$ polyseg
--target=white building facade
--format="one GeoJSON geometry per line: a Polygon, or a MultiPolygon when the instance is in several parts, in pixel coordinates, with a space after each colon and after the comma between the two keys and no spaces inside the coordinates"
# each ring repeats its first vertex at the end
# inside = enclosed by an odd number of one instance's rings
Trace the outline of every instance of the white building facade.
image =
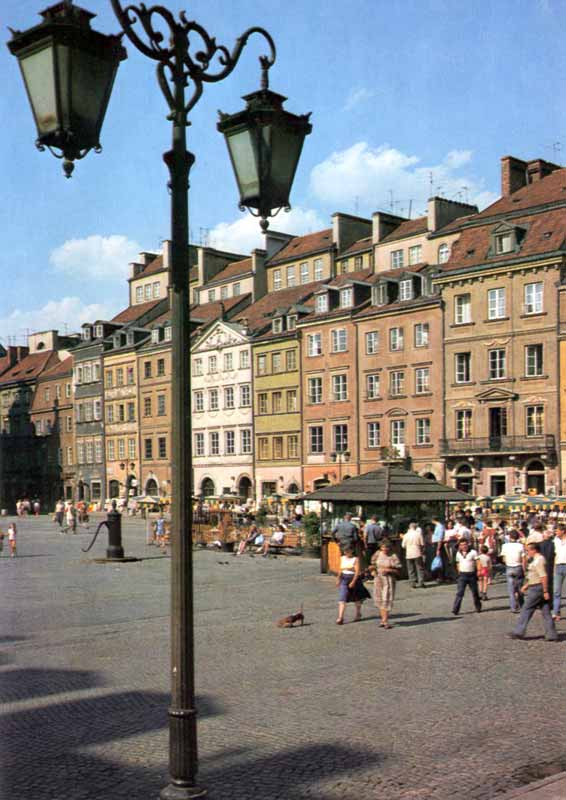
{"type": "Polygon", "coordinates": [[[215,320],[202,331],[192,346],[192,407],[193,443],[194,494],[203,498],[216,498],[228,494],[235,494],[247,498],[253,494],[253,434],[252,369],[250,335],[242,325],[222,320],[215,320]]]}

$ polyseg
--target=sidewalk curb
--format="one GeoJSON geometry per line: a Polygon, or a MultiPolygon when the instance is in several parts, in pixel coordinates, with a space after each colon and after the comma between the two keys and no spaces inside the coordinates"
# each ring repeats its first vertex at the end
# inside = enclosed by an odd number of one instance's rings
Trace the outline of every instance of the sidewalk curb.
{"type": "Polygon", "coordinates": [[[530,783],[501,796],[501,800],[513,800],[516,798],[527,798],[532,796],[532,800],[563,800],[566,796],[566,772],[563,772],[535,782],[530,783]],[[548,790],[550,787],[551,793],[548,790]]]}

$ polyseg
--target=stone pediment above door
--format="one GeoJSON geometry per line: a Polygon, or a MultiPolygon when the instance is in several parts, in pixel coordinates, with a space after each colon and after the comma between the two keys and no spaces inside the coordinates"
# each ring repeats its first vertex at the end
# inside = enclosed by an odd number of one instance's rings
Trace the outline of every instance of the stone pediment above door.
{"type": "Polygon", "coordinates": [[[476,394],[476,398],[480,403],[491,402],[506,402],[515,400],[518,396],[515,392],[499,387],[491,387],[476,394]]]}

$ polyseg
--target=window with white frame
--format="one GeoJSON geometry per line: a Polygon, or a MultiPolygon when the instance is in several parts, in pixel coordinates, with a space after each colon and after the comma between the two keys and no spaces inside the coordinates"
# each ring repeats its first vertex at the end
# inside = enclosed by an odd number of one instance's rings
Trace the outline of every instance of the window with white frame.
{"type": "Polygon", "coordinates": [[[322,403],[322,377],[312,377],[308,379],[308,402],[311,404],[318,404],[322,403]]]}
{"type": "Polygon", "coordinates": [[[239,358],[240,360],[240,369],[248,369],[250,365],[250,355],[249,350],[241,350],[239,358]]]}
{"type": "Polygon", "coordinates": [[[488,319],[491,320],[504,318],[506,313],[506,305],[505,288],[500,287],[488,290],[488,319]]]}
{"type": "MultiPolygon", "coordinates": [[[[152,415],[152,402],[151,397],[144,397],[144,417],[148,417],[152,415]]],[[[194,393],[195,399],[195,406],[194,411],[198,410],[196,407],[196,393],[194,393]]]]}
{"type": "Polygon", "coordinates": [[[510,232],[504,232],[506,233],[499,234],[495,236],[495,246],[496,254],[503,254],[511,252],[513,250],[514,240],[513,234],[510,232]]]}
{"type": "Polygon", "coordinates": [[[418,264],[422,262],[422,245],[419,244],[409,247],[409,265],[414,265],[418,264]]]}
{"type": "Polygon", "coordinates": [[[414,327],[414,333],[415,347],[420,347],[424,348],[429,346],[429,323],[417,323],[414,327]]]}
{"type": "Polygon", "coordinates": [[[259,437],[258,440],[258,458],[261,460],[265,460],[269,458],[269,437],[259,437]]]}
{"type": "Polygon", "coordinates": [[[275,436],[273,439],[273,459],[283,459],[283,437],[279,436],[275,436]]]}
{"type": "Polygon", "coordinates": [[[394,446],[405,445],[405,420],[392,420],[390,427],[390,433],[391,445],[394,446]]]}
{"type": "Polygon", "coordinates": [[[216,293],[215,289],[210,289],[212,290],[208,290],[208,301],[209,303],[214,302],[216,297],[216,293]]]}
{"type": "Polygon", "coordinates": [[[280,269],[276,269],[273,273],[273,290],[277,290],[281,289],[282,282],[281,277],[281,271],[280,269]]]}
{"type": "Polygon", "coordinates": [[[157,361],[157,376],[164,376],[165,374],[165,359],[161,358],[160,357],[157,361]]]}
{"type": "Polygon", "coordinates": [[[450,255],[450,248],[448,244],[444,243],[439,246],[438,251],[438,264],[442,264],[446,263],[449,259],[450,255]]]}
{"type": "Polygon", "coordinates": [[[195,435],[195,455],[201,457],[205,455],[205,450],[204,433],[198,432],[195,435]]]}
{"type": "Polygon", "coordinates": [[[399,268],[403,267],[404,263],[404,255],[403,250],[399,249],[391,252],[391,268],[399,268]]]}
{"type": "Polygon", "coordinates": [[[542,436],[544,433],[544,405],[541,405],[526,406],[526,432],[527,436],[542,436]]]}
{"type": "Polygon", "coordinates": [[[363,256],[359,255],[354,257],[354,269],[355,271],[359,271],[363,269],[363,256]]]}
{"type": "Polygon", "coordinates": [[[272,373],[278,373],[282,371],[282,358],[280,352],[276,352],[272,354],[272,373]]]}
{"type": "Polygon", "coordinates": [[[380,378],[378,374],[369,374],[366,378],[367,395],[367,399],[370,400],[378,398],[380,393],[380,378]]]}
{"type": "Polygon", "coordinates": [[[543,313],[543,282],[527,283],[524,288],[524,313],[527,314],[543,313]]]}
{"type": "Polygon", "coordinates": [[[301,284],[305,284],[309,282],[310,278],[310,273],[309,266],[308,262],[304,262],[300,264],[300,278],[301,284]]]}
{"type": "Polygon", "coordinates": [[[235,454],[235,431],[231,430],[227,430],[225,433],[225,455],[231,455],[235,454]]]}
{"type": "Polygon", "coordinates": [[[347,386],[347,375],[332,375],[332,390],[333,400],[338,401],[342,401],[347,400],[348,395],[347,386]]]}
{"type": "Polygon", "coordinates": [[[137,286],[136,289],[136,302],[137,304],[142,303],[144,299],[143,292],[143,286],[137,286]]]}
{"type": "Polygon", "coordinates": [[[313,263],[314,269],[314,281],[322,280],[323,276],[323,260],[320,258],[316,258],[313,263]]]}
{"type": "Polygon", "coordinates": [[[456,411],[456,439],[467,439],[472,437],[472,410],[468,409],[456,411]]]}
{"type": "Polygon", "coordinates": [[[287,329],[290,330],[294,330],[296,329],[297,317],[296,315],[288,315],[287,318],[287,329]]]}
{"type": "Polygon", "coordinates": [[[341,328],[339,329],[333,329],[331,332],[331,338],[332,352],[336,353],[339,352],[345,352],[347,349],[347,333],[345,328],[341,328]]]}
{"type": "Polygon", "coordinates": [[[431,423],[430,418],[417,418],[415,432],[416,430],[416,445],[427,445],[431,443],[431,423]]]}
{"type": "Polygon", "coordinates": [[[381,437],[380,422],[369,422],[367,425],[367,436],[368,448],[376,448],[380,446],[381,441],[381,437]]]}
{"type": "Polygon", "coordinates": [[[353,287],[345,287],[340,292],[340,306],[343,308],[349,308],[353,306],[353,287]]]}
{"type": "Polygon", "coordinates": [[[152,295],[152,290],[151,283],[148,283],[144,285],[144,294],[145,300],[150,300],[152,295]]]}
{"type": "Polygon", "coordinates": [[[83,464],[84,462],[84,444],[80,442],[77,446],[77,463],[79,464],[83,464]]]}
{"type": "Polygon", "coordinates": [[[93,406],[94,420],[99,421],[97,420],[101,420],[102,416],[102,401],[99,399],[95,399],[94,402],[93,406]]]}
{"type": "Polygon", "coordinates": [[[232,387],[226,387],[224,390],[224,409],[234,409],[235,405],[235,401],[234,388],[232,387]]]}
{"type": "Polygon", "coordinates": [[[215,431],[210,433],[210,455],[215,456],[220,454],[220,433],[215,431]]]}
{"type": "Polygon", "coordinates": [[[220,296],[222,300],[227,299],[228,297],[228,291],[229,287],[226,285],[221,287],[220,292],[220,296]]]}
{"type": "Polygon", "coordinates": [[[456,295],[454,300],[455,304],[455,316],[454,318],[455,324],[464,324],[471,323],[471,295],[467,292],[466,294],[456,295]]]}
{"type": "Polygon", "coordinates": [[[538,377],[543,375],[543,344],[532,344],[525,347],[525,373],[526,377],[538,377]]]}
{"type": "Polygon", "coordinates": [[[400,396],[404,394],[405,375],[403,371],[392,371],[390,374],[390,396],[400,396]]]}
{"type": "Polygon", "coordinates": [[[455,353],[455,383],[467,383],[471,381],[471,352],[455,353]]]}
{"type": "Polygon", "coordinates": [[[399,284],[399,300],[402,301],[413,299],[414,294],[413,289],[413,279],[402,279],[399,284]]]}
{"type": "Polygon", "coordinates": [[[268,407],[268,393],[258,393],[258,414],[267,414],[269,410],[268,407]]]}
{"type": "Polygon", "coordinates": [[[267,355],[263,354],[259,354],[257,360],[257,367],[258,375],[263,375],[267,374],[267,355]]]}
{"type": "Polygon", "coordinates": [[[296,273],[295,266],[288,266],[286,271],[287,285],[288,288],[296,286],[296,273]]]}
{"type": "Polygon", "coordinates": [[[107,408],[107,422],[111,424],[114,422],[114,406],[110,404],[107,408]]]}
{"type": "Polygon", "coordinates": [[[328,311],[328,293],[324,293],[316,296],[315,305],[315,310],[319,313],[323,313],[328,311]]]}
{"type": "Polygon", "coordinates": [[[202,358],[195,358],[193,362],[193,375],[195,376],[199,376],[203,375],[203,362],[202,358]]]}
{"type": "Polygon", "coordinates": [[[164,327],[164,341],[168,342],[172,340],[172,326],[169,324],[164,327]]]}
{"type": "Polygon", "coordinates": [[[324,452],[323,447],[323,426],[309,426],[309,449],[310,453],[315,454],[324,452]]]}
{"type": "Polygon", "coordinates": [[[372,287],[372,303],[378,306],[387,304],[388,298],[387,284],[383,282],[372,287]]]}
{"type": "Polygon", "coordinates": [[[158,282],[154,282],[153,285],[153,298],[155,299],[159,298],[160,294],[160,283],[158,282]]]}
{"type": "Polygon", "coordinates": [[[213,411],[218,410],[219,406],[219,393],[218,389],[214,388],[209,390],[209,410],[213,411]]]}
{"type": "Polygon", "coordinates": [[[371,331],[365,334],[366,348],[366,355],[374,354],[378,352],[379,342],[379,336],[378,331],[371,331]]]}
{"type": "Polygon", "coordinates": [[[307,353],[309,357],[322,355],[322,336],[319,332],[315,334],[311,334],[307,336],[307,353]]]}
{"type": "Polygon", "coordinates": [[[333,425],[333,449],[338,453],[345,453],[348,449],[348,425],[344,423],[333,425]]]}
{"type": "Polygon", "coordinates": [[[125,458],[126,453],[125,446],[125,441],[123,438],[119,438],[121,439],[118,439],[118,458],[121,459],[125,458]]]}
{"type": "Polygon", "coordinates": [[[489,379],[500,379],[506,377],[506,350],[502,348],[495,348],[497,349],[490,350],[488,354],[489,364],[489,379]]]}
{"type": "Polygon", "coordinates": [[[395,327],[390,329],[389,334],[389,347],[390,351],[398,351],[403,350],[404,344],[404,339],[403,328],[395,327]]]}
{"type": "Polygon", "coordinates": [[[109,462],[115,460],[115,442],[114,440],[110,440],[107,444],[108,458],[109,462]]]}
{"type": "Polygon", "coordinates": [[[272,322],[272,332],[275,333],[281,333],[283,329],[283,321],[281,317],[276,317],[272,322]]]}
{"type": "Polygon", "coordinates": [[[217,356],[213,355],[208,357],[208,373],[211,374],[217,373],[217,356]]]}
{"type": "Polygon", "coordinates": [[[287,436],[287,454],[288,458],[299,458],[299,440],[297,435],[294,434],[287,436]]]}
{"type": "Polygon", "coordinates": [[[430,371],[428,367],[423,368],[417,368],[415,371],[415,390],[416,394],[424,394],[430,392],[430,371]]]}
{"type": "Polygon", "coordinates": [[[241,441],[241,450],[242,454],[251,454],[252,450],[252,438],[250,429],[244,429],[240,431],[241,441]]]}
{"type": "Polygon", "coordinates": [[[235,297],[240,295],[241,293],[241,283],[237,282],[233,284],[233,296],[235,297]]]}
{"type": "Polygon", "coordinates": [[[135,438],[129,438],[128,441],[128,458],[133,461],[136,457],[136,442],[135,438]]]}
{"type": "Polygon", "coordinates": [[[231,352],[226,352],[223,359],[224,365],[224,371],[232,371],[233,369],[233,353],[231,352]]]}
{"type": "Polygon", "coordinates": [[[244,384],[240,386],[240,406],[245,407],[249,407],[251,404],[251,388],[249,384],[244,384]]]}
{"type": "Polygon", "coordinates": [[[287,412],[296,412],[298,408],[297,397],[297,390],[291,389],[292,390],[287,390],[286,395],[286,408],[287,412]]]}

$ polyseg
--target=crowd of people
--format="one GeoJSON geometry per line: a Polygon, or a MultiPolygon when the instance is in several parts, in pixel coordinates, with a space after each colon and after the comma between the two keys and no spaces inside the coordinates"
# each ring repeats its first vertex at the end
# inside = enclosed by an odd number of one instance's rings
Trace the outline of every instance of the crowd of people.
{"type": "MultiPolygon", "coordinates": [[[[549,516],[544,520],[535,512],[507,519],[493,520],[488,510],[471,511],[459,509],[447,519],[433,518],[430,524],[421,526],[413,519],[399,535],[400,550],[403,554],[410,583],[414,589],[424,588],[427,577],[439,583],[456,582],[456,591],[451,612],[458,616],[467,588],[471,594],[476,612],[481,613],[482,602],[488,601],[488,591],[496,572],[504,573],[507,583],[510,612],[520,615],[510,637],[523,640],[530,621],[536,610],[540,610],[544,621],[545,637],[548,641],[558,641],[555,622],[560,620],[562,591],[566,577],[566,525],[549,516]]],[[[385,628],[391,628],[389,619],[395,595],[395,584],[401,573],[402,561],[394,551],[391,530],[375,516],[358,527],[348,513],[332,528],[332,537],[340,545],[341,559],[337,585],[339,589],[337,624],[343,624],[346,603],[354,603],[356,610],[355,620],[361,619],[361,605],[367,597],[362,590],[365,577],[373,576],[375,601],[380,613],[380,624],[385,628]]]]}

